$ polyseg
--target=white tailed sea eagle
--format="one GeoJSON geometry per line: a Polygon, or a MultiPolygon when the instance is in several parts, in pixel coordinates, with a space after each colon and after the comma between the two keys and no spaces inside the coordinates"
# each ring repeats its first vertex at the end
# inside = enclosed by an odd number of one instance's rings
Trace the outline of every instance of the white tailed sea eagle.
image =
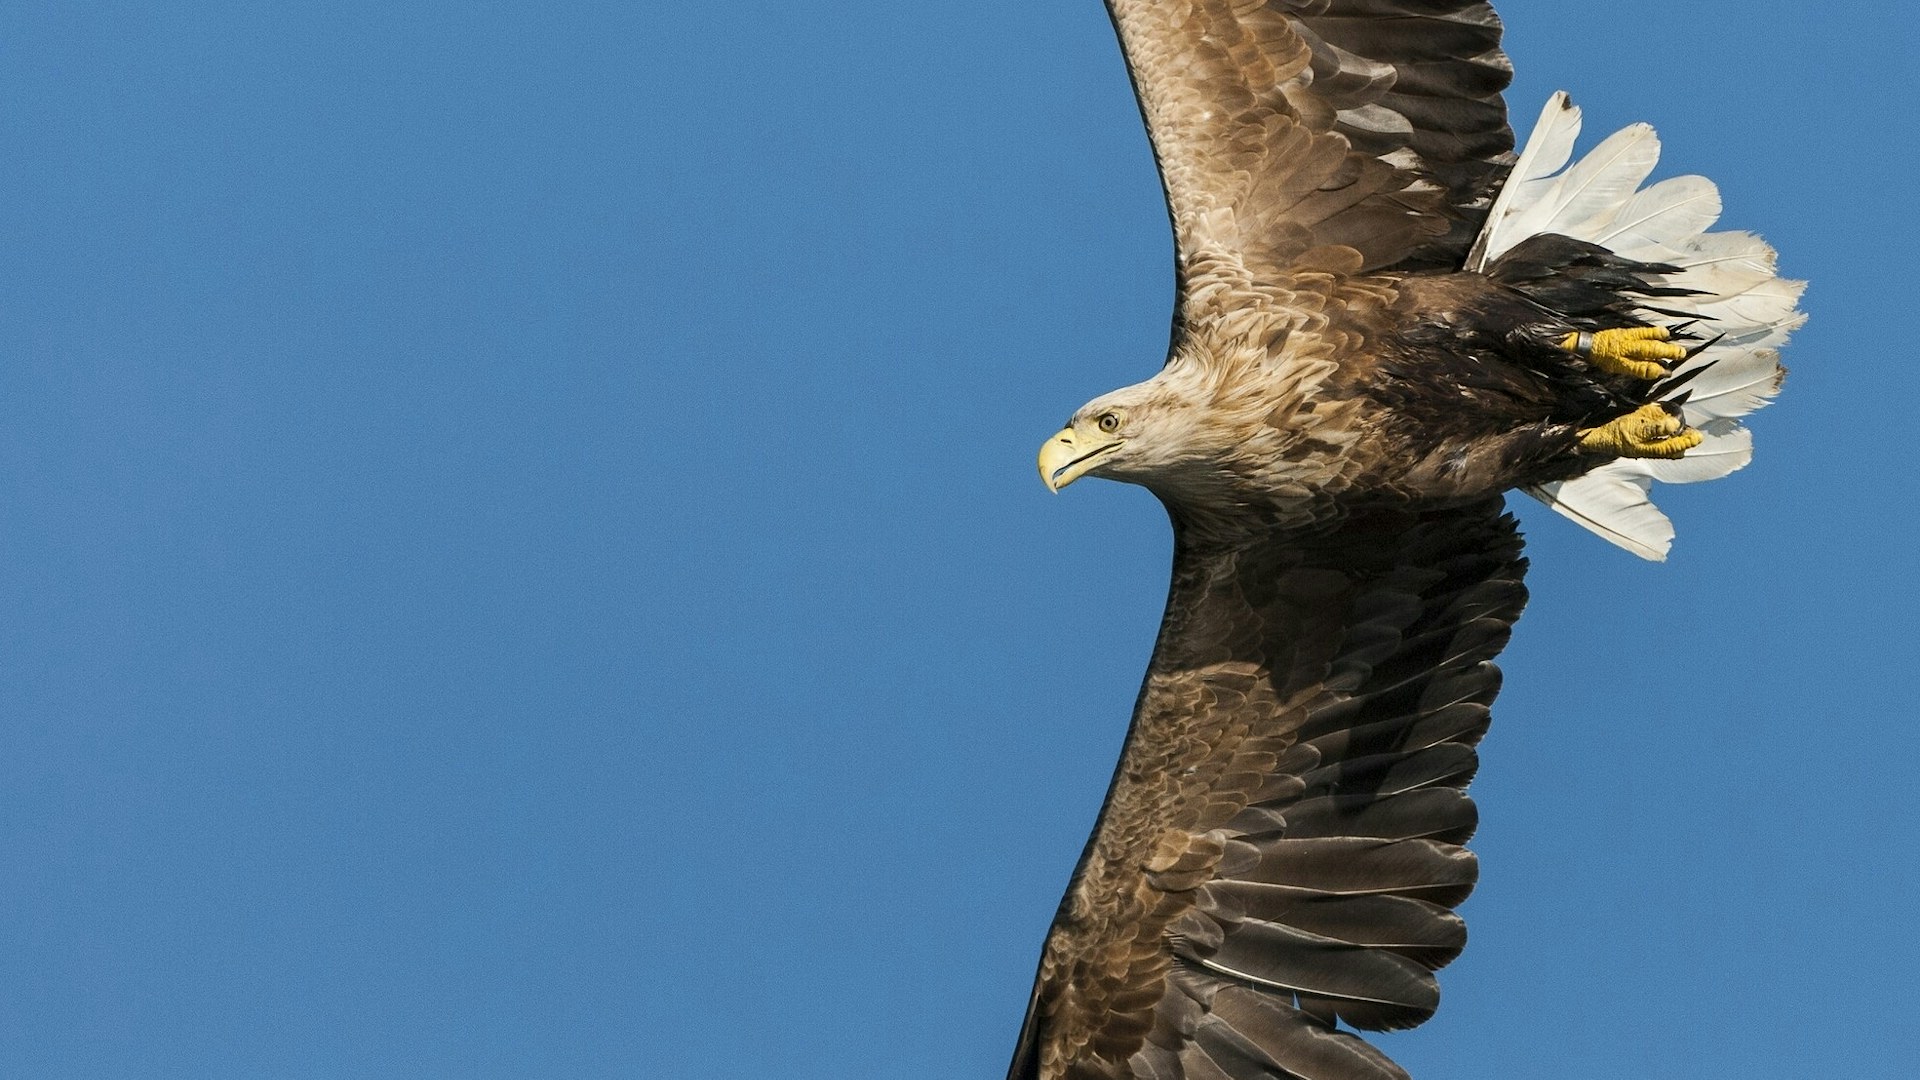
{"type": "Polygon", "coordinates": [[[1500,678],[1493,662],[1525,600],[1520,540],[1501,496],[1518,487],[1640,556],[1662,558],[1673,531],[1647,497],[1652,482],[1712,480],[1746,464],[1751,440],[1737,418],[1769,400],[1783,377],[1776,350],[1798,323],[1799,284],[1775,277],[1773,251],[1751,234],[1709,231],[1721,208],[1712,183],[1690,176],[1642,187],[1659,154],[1651,128],[1626,128],[1569,167],[1580,114],[1556,94],[1517,158],[1501,95],[1512,75],[1493,10],[1473,0],[1108,0],[1162,175],[1176,242],[1177,296],[1169,358],[1158,375],[1085,404],[1039,453],[1042,479],[1056,490],[1085,475],[1143,484],[1167,506],[1176,534],[1168,609],[1109,795],[1048,936],[1010,1073],[1012,1080],[1127,1078],[1369,1080],[1407,1075],[1350,1031],[1407,1028],[1428,1019],[1438,1002],[1434,972],[1458,955],[1466,935],[1454,908],[1473,887],[1475,809],[1465,793],[1500,678]]]}

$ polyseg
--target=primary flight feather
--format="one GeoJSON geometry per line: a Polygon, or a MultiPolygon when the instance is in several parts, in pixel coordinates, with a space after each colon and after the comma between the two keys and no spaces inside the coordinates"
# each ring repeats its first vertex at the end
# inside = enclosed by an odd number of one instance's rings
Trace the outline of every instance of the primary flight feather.
{"type": "Polygon", "coordinates": [[[1090,401],[1040,451],[1041,478],[1055,491],[1086,475],[1140,483],[1162,499],[1176,529],[1169,605],[1109,796],[1049,933],[1009,1076],[1014,1080],[1129,1078],[1369,1080],[1407,1075],[1353,1032],[1410,1027],[1429,1018],[1439,1001],[1435,975],[1466,941],[1455,907],[1473,887],[1475,809],[1465,793],[1500,678],[1493,662],[1525,600],[1521,543],[1501,495],[1518,487],[1637,555],[1663,558],[1673,530],[1648,497],[1653,483],[1715,479],[1747,463],[1752,443],[1738,418],[1772,398],[1783,374],[1776,351],[1798,322],[1799,284],[1775,277],[1773,252],[1755,236],[1711,232],[1719,193],[1698,176],[1644,186],[1660,150],[1651,128],[1629,127],[1575,162],[1580,113],[1556,94],[1518,156],[1501,96],[1512,75],[1492,8],[1463,0],[1108,0],[1161,172],[1175,237],[1176,311],[1167,363],[1154,377],[1090,401]]]}

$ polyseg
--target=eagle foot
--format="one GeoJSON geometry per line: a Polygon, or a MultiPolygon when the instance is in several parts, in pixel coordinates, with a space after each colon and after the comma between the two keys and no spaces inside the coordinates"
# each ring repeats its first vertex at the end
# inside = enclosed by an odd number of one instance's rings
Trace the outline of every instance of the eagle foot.
{"type": "Polygon", "coordinates": [[[1699,429],[1688,427],[1676,409],[1662,402],[1645,404],[1634,412],[1597,427],[1577,432],[1578,445],[1583,452],[1630,458],[1652,458],[1675,459],[1702,442],[1704,435],[1699,429]]]}
{"type": "Polygon", "coordinates": [[[1568,334],[1560,343],[1563,349],[1581,356],[1603,371],[1651,381],[1666,377],[1672,362],[1684,359],[1688,353],[1684,347],[1669,342],[1671,334],[1667,328],[1650,326],[1607,329],[1592,333],[1576,332],[1568,334]]]}

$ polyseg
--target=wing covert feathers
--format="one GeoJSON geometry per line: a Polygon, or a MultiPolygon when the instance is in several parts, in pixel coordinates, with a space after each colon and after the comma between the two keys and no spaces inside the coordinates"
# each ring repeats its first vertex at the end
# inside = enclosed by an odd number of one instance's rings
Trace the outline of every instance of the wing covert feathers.
{"type": "Polygon", "coordinates": [[[1511,159],[1512,137],[1500,96],[1511,77],[1511,65],[1499,46],[1500,24],[1487,4],[1478,0],[1108,0],[1159,165],[1174,227],[1183,308],[1205,303],[1209,285],[1280,281],[1308,252],[1331,247],[1350,248],[1363,270],[1406,264],[1457,265],[1511,159]]]}
{"type": "Polygon", "coordinates": [[[1650,560],[1664,560],[1674,535],[1672,525],[1649,498],[1652,482],[1687,483],[1720,478],[1742,467],[1752,458],[1751,436],[1738,419],[1770,402],[1786,376],[1777,351],[1806,317],[1796,307],[1806,284],[1777,277],[1775,251],[1757,236],[1743,232],[1709,232],[1722,211],[1718,189],[1704,177],[1684,176],[1641,187],[1658,162],[1660,143],[1652,128],[1637,124],[1616,133],[1569,166],[1581,125],[1580,112],[1562,92],[1550,98],[1468,257],[1466,269],[1484,271],[1530,237],[1552,233],[1600,245],[1627,259],[1671,268],[1648,279],[1659,295],[1647,297],[1638,313],[1646,322],[1678,328],[1696,351],[1655,389],[1655,397],[1678,405],[1689,424],[1702,430],[1706,441],[1677,460],[1617,459],[1568,481],[1531,486],[1526,492],[1611,542],[1650,560]]]}
{"type": "Polygon", "coordinates": [[[1166,617],[1109,798],[1046,944],[1012,1079],[1295,1077],[1301,1080],[1375,1080],[1406,1075],[1350,1031],[1413,1027],[1433,1013],[1439,997],[1433,973],[1459,954],[1466,930],[1452,910],[1474,886],[1476,861],[1463,847],[1477,820],[1466,793],[1500,676],[1492,664],[1525,600],[1518,534],[1496,500],[1462,508],[1367,513],[1310,533],[1281,534],[1231,548],[1203,549],[1181,532],[1166,617]]]}

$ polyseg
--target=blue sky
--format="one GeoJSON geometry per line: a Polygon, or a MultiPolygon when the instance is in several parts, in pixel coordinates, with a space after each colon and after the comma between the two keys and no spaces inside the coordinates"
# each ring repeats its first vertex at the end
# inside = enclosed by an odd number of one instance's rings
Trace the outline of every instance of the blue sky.
{"type": "MultiPolygon", "coordinates": [[[[682,4],[20,2],[0,12],[0,926],[0,1075],[23,1077],[983,1077],[1004,1070],[1044,929],[1102,795],[1163,600],[1169,531],[1143,491],[1090,482],[1050,497],[1032,475],[1032,451],[1076,404],[1156,368],[1170,308],[1169,241],[1151,163],[1106,18],[1094,0],[682,4]]],[[[1763,230],[1812,289],[1782,402],[1757,418],[1758,462],[1731,480],[1665,496],[1681,533],[1670,564],[1644,565],[1529,504],[1534,602],[1517,633],[1478,784],[1484,875],[1438,1019],[1384,1044],[1420,1078],[1907,1078],[1920,1049],[1911,1013],[1916,889],[1913,644],[1912,88],[1920,16],[1896,5],[1506,1],[1518,116],[1561,87],[1586,106],[1590,136],[1646,119],[1666,138],[1665,175],[1704,171],[1722,184],[1729,226],[1763,230]]]]}

